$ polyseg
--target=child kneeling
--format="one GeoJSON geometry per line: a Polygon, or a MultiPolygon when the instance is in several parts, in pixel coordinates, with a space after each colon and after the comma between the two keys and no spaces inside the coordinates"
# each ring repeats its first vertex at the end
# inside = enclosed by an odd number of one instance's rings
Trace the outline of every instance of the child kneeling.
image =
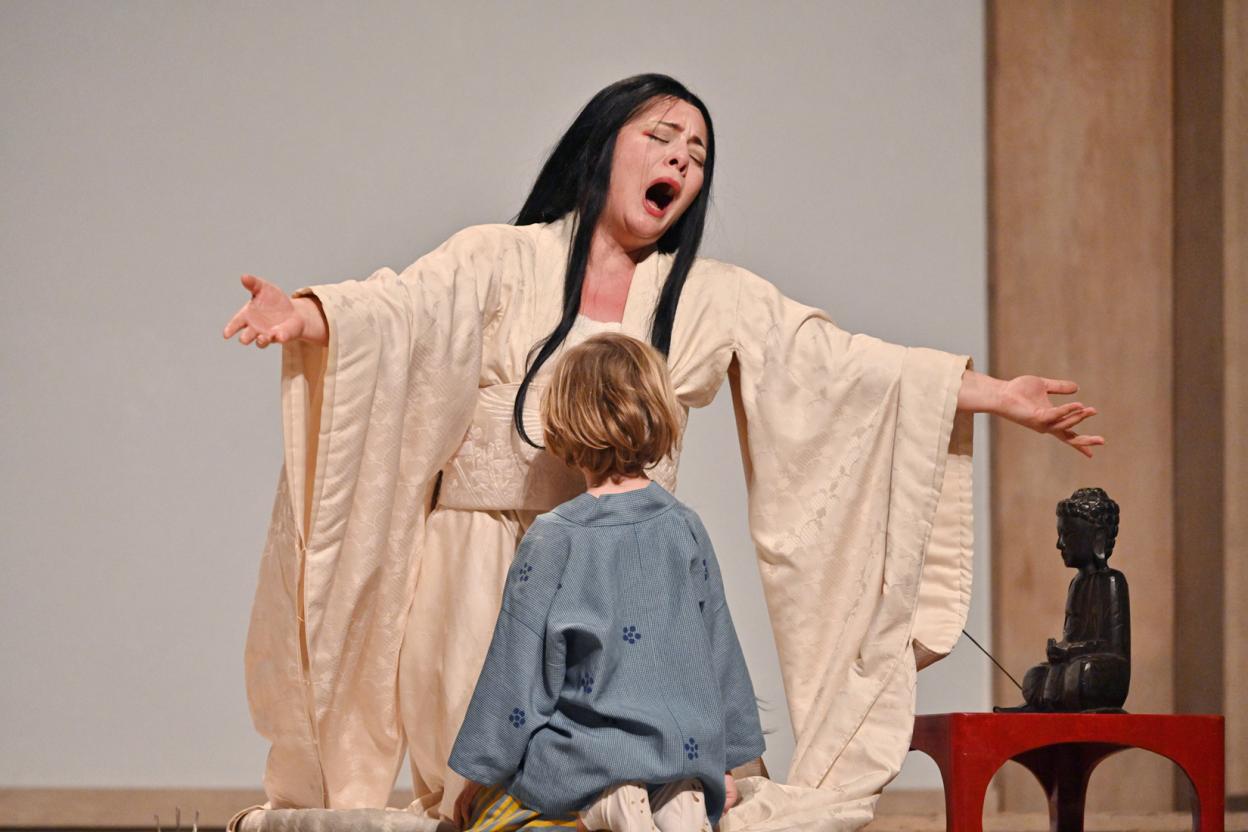
{"type": "Polygon", "coordinates": [[[725,600],[720,571],[707,532],[697,515],[644,473],[680,443],[681,414],[662,357],[650,346],[623,335],[603,334],[570,349],[555,368],[541,406],[547,449],[584,473],[588,491],[534,520],[514,555],[491,645],[449,760],[450,767],[471,782],[456,802],[455,821],[461,828],[511,830],[534,826],[564,826],[616,832],[702,832],[718,821],[735,789],[728,771],[760,756],[765,748],[753,688],[725,600]]]}

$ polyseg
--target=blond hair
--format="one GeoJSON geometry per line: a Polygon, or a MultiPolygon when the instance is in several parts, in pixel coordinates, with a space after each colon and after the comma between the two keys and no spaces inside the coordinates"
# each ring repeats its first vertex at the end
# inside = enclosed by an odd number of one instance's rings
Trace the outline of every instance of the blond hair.
{"type": "Polygon", "coordinates": [[[546,447],[566,463],[588,473],[595,484],[611,478],[640,476],[679,446],[683,415],[672,386],[664,357],[650,345],[621,334],[603,332],[568,350],[557,363],[541,402],[546,447]]]}

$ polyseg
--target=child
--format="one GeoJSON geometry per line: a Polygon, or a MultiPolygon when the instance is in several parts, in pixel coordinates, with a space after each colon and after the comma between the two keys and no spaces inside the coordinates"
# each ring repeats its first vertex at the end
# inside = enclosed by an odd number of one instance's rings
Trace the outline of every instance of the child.
{"type": "Polygon", "coordinates": [[[764,745],[753,688],[724,598],[720,573],[707,532],[697,515],[644,473],[678,445],[682,418],[662,357],[648,344],[612,333],[596,336],[569,350],[555,368],[541,406],[547,449],[584,473],[588,491],[536,518],[515,553],[491,645],[448,764],[471,782],[455,805],[456,824],[478,819],[475,828],[517,829],[527,824],[573,827],[591,830],[708,832],[724,811],[728,791],[736,792],[728,771],[762,755],[764,745]]]}

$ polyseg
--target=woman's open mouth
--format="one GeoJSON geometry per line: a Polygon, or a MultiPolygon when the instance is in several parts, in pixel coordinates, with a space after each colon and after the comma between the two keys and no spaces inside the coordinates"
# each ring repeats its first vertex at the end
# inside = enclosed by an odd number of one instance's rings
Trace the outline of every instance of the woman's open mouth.
{"type": "Polygon", "coordinates": [[[671,178],[663,178],[654,181],[646,189],[644,199],[644,205],[648,213],[657,217],[662,217],[668,206],[674,201],[681,191],[681,185],[671,178]]]}

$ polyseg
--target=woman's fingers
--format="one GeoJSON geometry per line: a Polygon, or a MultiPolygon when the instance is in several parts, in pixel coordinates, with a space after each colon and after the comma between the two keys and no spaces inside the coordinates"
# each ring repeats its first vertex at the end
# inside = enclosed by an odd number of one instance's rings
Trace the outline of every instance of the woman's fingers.
{"type": "Polygon", "coordinates": [[[1032,421],[1022,422],[1038,432],[1052,432],[1056,424],[1081,411],[1083,407],[1082,403],[1075,402],[1055,406],[1035,409],[1032,421]]]}
{"type": "Polygon", "coordinates": [[[1098,435],[1082,435],[1070,430],[1055,433],[1061,440],[1088,458],[1092,458],[1092,447],[1106,444],[1104,438],[1098,435]]]}
{"type": "Polygon", "coordinates": [[[469,808],[471,796],[466,789],[458,797],[454,806],[453,819],[454,825],[461,829],[465,828],[469,821],[469,808]]]}
{"type": "Polygon", "coordinates": [[[471,820],[471,808],[473,799],[478,789],[473,783],[469,781],[462,789],[456,799],[453,810],[453,824],[463,830],[471,820]]]}
{"type": "MultiPolygon", "coordinates": [[[[223,331],[223,337],[227,340],[242,329],[249,323],[248,314],[251,301],[241,307],[237,313],[230,319],[223,331]]],[[[240,279],[242,284],[251,294],[253,298],[259,291],[263,282],[253,275],[243,274],[240,279]]]]}
{"type": "Polygon", "coordinates": [[[1047,393],[1064,395],[1076,393],[1079,389],[1077,383],[1071,380],[1054,379],[1042,378],[1047,393]]]}
{"type": "Polygon", "coordinates": [[[1073,402],[1052,407],[1042,411],[1039,415],[1042,422],[1050,425],[1062,420],[1082,410],[1085,407],[1079,402],[1073,402]]]}
{"type": "Polygon", "coordinates": [[[1098,414],[1097,409],[1076,401],[1051,406],[1048,396],[1053,395],[1072,395],[1080,389],[1074,380],[1048,378],[1037,376],[1019,376],[1006,384],[1005,407],[999,412],[1007,418],[1041,433],[1050,433],[1087,457],[1092,457],[1092,448],[1104,444],[1105,440],[1099,436],[1082,436],[1073,429],[1087,419],[1098,414]]]}
{"type": "Polygon", "coordinates": [[[243,345],[249,345],[254,342],[256,346],[262,349],[273,343],[284,343],[292,339],[289,327],[285,329],[281,326],[266,329],[255,323],[236,320],[231,321],[224,332],[227,339],[237,332],[239,336],[239,343],[243,345]]]}
{"type": "Polygon", "coordinates": [[[1088,458],[1092,458],[1092,453],[1089,447],[1077,441],[1083,437],[1071,431],[1065,431],[1057,435],[1065,443],[1088,458]]]}
{"type": "Polygon", "coordinates": [[[1058,422],[1051,427],[1049,431],[1055,433],[1069,430],[1079,424],[1085,417],[1082,410],[1058,422]]]}
{"type": "Polygon", "coordinates": [[[1065,431],[1076,426],[1086,419],[1097,414],[1096,408],[1082,407],[1079,410],[1070,414],[1055,424],[1051,430],[1054,431],[1065,431]]]}
{"type": "Polygon", "coordinates": [[[293,316],[273,327],[271,331],[272,341],[283,344],[295,338],[301,324],[301,320],[293,316]]]}
{"type": "Polygon", "coordinates": [[[246,316],[246,306],[244,306],[229,321],[223,331],[223,337],[227,340],[244,327],[247,323],[246,316]]]}

